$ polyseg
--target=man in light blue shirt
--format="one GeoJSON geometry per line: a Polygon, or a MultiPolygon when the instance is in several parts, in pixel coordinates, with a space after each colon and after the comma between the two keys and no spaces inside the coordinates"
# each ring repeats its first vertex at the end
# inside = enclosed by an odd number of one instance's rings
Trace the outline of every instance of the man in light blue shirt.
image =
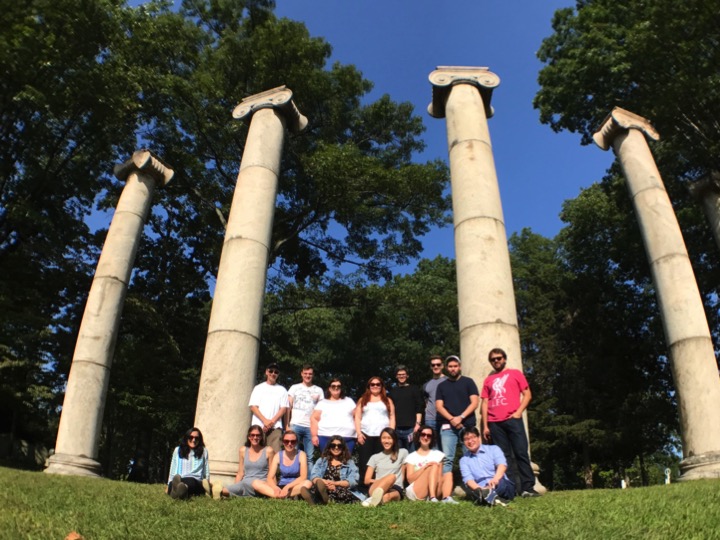
{"type": "Polygon", "coordinates": [[[462,437],[463,442],[468,451],[460,460],[460,469],[463,481],[470,491],[472,497],[477,505],[505,505],[515,497],[515,484],[506,477],[507,461],[502,451],[497,445],[482,445],[478,428],[474,426],[464,429],[462,437]]]}

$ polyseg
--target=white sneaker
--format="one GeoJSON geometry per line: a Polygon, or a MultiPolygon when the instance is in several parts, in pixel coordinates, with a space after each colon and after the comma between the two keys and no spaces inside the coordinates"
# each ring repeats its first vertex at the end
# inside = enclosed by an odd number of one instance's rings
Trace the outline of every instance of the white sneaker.
{"type": "Polygon", "coordinates": [[[458,502],[454,500],[451,496],[449,496],[441,500],[442,503],[453,504],[459,504],[458,502]]]}
{"type": "Polygon", "coordinates": [[[429,499],[429,502],[433,503],[437,503],[440,501],[436,498],[434,497],[429,499]]]}
{"type": "Polygon", "coordinates": [[[379,506],[382,502],[382,499],[385,491],[381,488],[377,488],[371,495],[369,499],[364,502],[368,502],[368,506],[373,507],[379,506]]]}

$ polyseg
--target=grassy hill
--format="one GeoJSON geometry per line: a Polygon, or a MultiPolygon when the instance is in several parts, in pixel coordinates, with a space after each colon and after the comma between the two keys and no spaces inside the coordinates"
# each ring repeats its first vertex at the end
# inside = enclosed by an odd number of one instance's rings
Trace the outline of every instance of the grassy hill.
{"type": "Polygon", "coordinates": [[[306,540],[331,538],[337,540],[401,538],[466,539],[595,539],[634,538],[705,539],[720,538],[720,479],[625,490],[572,491],[552,493],[537,499],[516,499],[509,507],[479,508],[465,501],[458,505],[402,502],[375,508],[336,505],[310,507],[303,502],[242,499],[215,501],[209,498],[198,498],[188,501],[175,501],[164,495],[161,485],[143,485],[100,479],[64,477],[0,468],[0,539],[18,539],[61,540],[74,530],[88,540],[109,539],[222,538],[275,539],[289,538],[306,540]]]}

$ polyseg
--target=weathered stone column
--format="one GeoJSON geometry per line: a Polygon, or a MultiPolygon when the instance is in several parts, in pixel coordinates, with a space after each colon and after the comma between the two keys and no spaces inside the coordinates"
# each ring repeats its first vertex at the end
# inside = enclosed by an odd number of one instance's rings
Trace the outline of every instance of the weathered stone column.
{"type": "Polygon", "coordinates": [[[100,476],[100,464],[96,462],[110,372],[124,301],[142,230],[148,215],[156,185],[165,186],[175,173],[158,158],[145,149],[134,153],[131,159],[115,168],[115,174],[118,179],[126,182],[109,229],[87,300],[67,384],[59,426],[55,452],[48,462],[47,473],[92,476],[100,476]]]}
{"type": "MultiPolygon", "coordinates": [[[[483,67],[466,67],[442,66],[430,74],[429,79],[433,87],[432,103],[428,107],[429,114],[437,119],[446,117],[454,220],[461,358],[463,363],[463,374],[473,378],[480,387],[486,377],[492,370],[487,361],[487,354],[493,347],[501,347],[507,352],[508,366],[522,371],[521,350],[507,238],[487,119],[494,113],[490,104],[493,88],[499,85],[500,77],[483,67]]],[[[537,491],[546,491],[538,482],[537,491]]],[[[527,415],[523,416],[527,430],[527,415]]]]}
{"type": "Polygon", "coordinates": [[[292,100],[292,92],[283,86],[244,99],[232,113],[235,118],[251,121],[228,221],[214,295],[198,396],[195,425],[201,429],[209,449],[211,474],[217,479],[232,480],[236,474],[239,448],[244,442],[250,419],[248,403],[256,376],[267,268],[285,126],[294,131],[301,131],[307,124],[307,119],[299,113],[292,100]]]}
{"type": "Polygon", "coordinates": [[[704,178],[690,184],[690,191],[695,198],[701,203],[706,216],[709,222],[716,243],[720,248],[720,173],[714,172],[704,178]]]}
{"type": "Polygon", "coordinates": [[[678,398],[683,443],[682,480],[720,476],[720,381],[712,342],[701,298],[677,219],[645,137],[657,140],[659,136],[647,119],[615,107],[593,138],[603,151],[612,147],[624,171],[645,246],[658,299],[678,398]]]}

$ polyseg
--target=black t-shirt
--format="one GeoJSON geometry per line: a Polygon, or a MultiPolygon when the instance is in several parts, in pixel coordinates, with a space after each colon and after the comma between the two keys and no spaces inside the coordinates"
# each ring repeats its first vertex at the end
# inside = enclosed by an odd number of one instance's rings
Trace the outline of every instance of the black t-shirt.
{"type": "Polygon", "coordinates": [[[391,389],[388,395],[392,400],[395,406],[396,426],[400,428],[407,428],[414,427],[417,420],[417,414],[423,412],[424,408],[424,402],[421,389],[411,384],[406,386],[397,386],[391,389]]]}
{"type": "MultiPolygon", "coordinates": [[[[445,409],[454,416],[458,416],[463,413],[470,403],[470,396],[475,395],[479,397],[479,392],[476,384],[473,379],[465,376],[461,376],[456,380],[447,379],[437,386],[436,401],[442,400],[445,409]]],[[[467,416],[463,421],[463,427],[471,427],[477,425],[476,414],[474,413],[467,416]]],[[[438,413],[438,424],[445,423],[448,421],[438,413]]]]}

